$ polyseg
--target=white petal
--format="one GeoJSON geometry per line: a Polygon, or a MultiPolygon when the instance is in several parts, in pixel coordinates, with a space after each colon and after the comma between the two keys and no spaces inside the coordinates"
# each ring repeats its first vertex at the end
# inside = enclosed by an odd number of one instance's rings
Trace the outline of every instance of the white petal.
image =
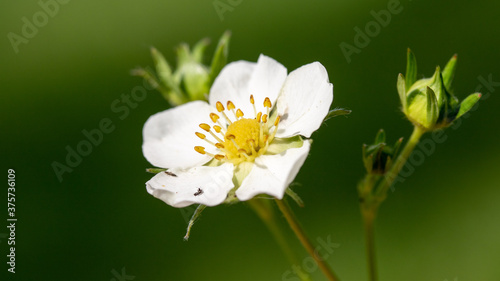
{"type": "Polygon", "coordinates": [[[281,137],[289,137],[297,135],[301,135],[309,138],[313,132],[319,128],[327,114],[333,99],[333,85],[329,83],[327,71],[318,61],[299,68],[290,73],[286,80],[280,96],[277,102],[278,113],[281,117],[279,125],[279,129],[276,136],[281,137]]]}
{"type": "Polygon", "coordinates": [[[143,153],[146,159],[152,164],[157,167],[170,168],[187,168],[202,165],[210,160],[209,155],[201,155],[194,150],[194,146],[206,146],[206,151],[210,151],[206,143],[194,134],[198,131],[204,132],[199,127],[199,123],[211,123],[209,115],[213,110],[206,102],[194,101],[156,114],[150,117],[146,122],[143,129],[143,153]]]}
{"type": "Polygon", "coordinates": [[[266,194],[282,199],[286,189],[296,176],[308,155],[310,147],[310,142],[305,140],[302,147],[289,149],[279,154],[273,155],[262,155],[255,160],[254,166],[248,175],[243,181],[241,185],[236,191],[236,195],[240,201],[248,200],[259,194],[266,194]]]}
{"type": "Polygon", "coordinates": [[[146,183],[147,191],[152,195],[170,205],[174,207],[182,208],[194,204],[202,204],[208,206],[214,206],[223,202],[226,198],[228,193],[234,186],[232,180],[234,167],[230,162],[217,167],[213,167],[203,166],[191,168],[187,170],[175,169],[170,169],[168,173],[173,173],[175,176],[163,172],[159,173],[146,183]]]}
{"type": "Polygon", "coordinates": [[[256,63],[244,61],[239,61],[228,64],[221,72],[214,82],[210,92],[209,101],[211,105],[215,107],[216,102],[220,101],[225,107],[229,99],[235,104],[236,108],[240,108],[247,118],[254,118],[254,112],[253,107],[250,102],[250,95],[254,96],[257,111],[264,111],[263,103],[265,98],[268,96],[273,104],[278,96],[285,80],[287,72],[286,68],[272,58],[261,55],[256,63]]]}

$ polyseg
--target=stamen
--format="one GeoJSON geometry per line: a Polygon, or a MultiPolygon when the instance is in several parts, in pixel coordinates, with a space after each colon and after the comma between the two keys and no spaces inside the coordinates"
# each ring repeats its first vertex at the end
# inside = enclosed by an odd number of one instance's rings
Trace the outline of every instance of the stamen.
{"type": "Polygon", "coordinates": [[[264,107],[266,107],[267,115],[269,115],[270,108],[272,107],[272,104],[269,98],[267,96],[264,101],[264,107]]]}
{"type": "Polygon", "coordinates": [[[210,117],[213,122],[216,123],[220,117],[216,114],[214,113],[210,113],[210,117]]]}
{"type": "Polygon", "coordinates": [[[238,119],[244,116],[244,113],[240,110],[242,109],[238,109],[236,112],[236,118],[238,119]]]}
{"type": "Polygon", "coordinates": [[[214,154],[214,158],[218,160],[222,160],[226,157],[225,156],[220,154],[216,154],[215,156],[214,154]]]}
{"type": "Polygon", "coordinates": [[[222,128],[220,126],[216,125],[213,127],[216,132],[219,133],[221,132],[222,128]]]}
{"type": "Polygon", "coordinates": [[[280,116],[277,116],[276,121],[275,119],[274,126],[277,127],[278,125],[280,120],[280,116]]]}
{"type": "Polygon", "coordinates": [[[255,103],[253,95],[250,95],[250,101],[253,107],[255,117],[256,115],[257,117],[257,112],[256,110],[255,103]]]}
{"type": "Polygon", "coordinates": [[[272,104],[269,98],[267,96],[264,101],[264,107],[269,108],[273,107],[272,106],[272,104]]]}
{"type": "Polygon", "coordinates": [[[249,143],[251,148],[252,152],[251,150],[252,153],[250,154],[255,155],[257,155],[257,153],[255,149],[255,140],[251,139],[250,139],[247,141],[248,145],[249,143]]]}
{"type": "Polygon", "coordinates": [[[209,130],[210,132],[210,126],[208,124],[202,123],[199,125],[200,128],[208,132],[209,130]]]}
{"type": "Polygon", "coordinates": [[[238,152],[243,155],[248,159],[250,158],[250,157],[244,149],[238,149],[238,152]]]}
{"type": "Polygon", "coordinates": [[[203,134],[198,132],[195,132],[196,136],[197,136],[201,139],[205,139],[207,137],[203,134]]]}
{"type": "Polygon", "coordinates": [[[218,112],[220,112],[224,111],[224,107],[220,101],[219,100],[216,104],[216,109],[217,107],[218,112]]]}
{"type": "Polygon", "coordinates": [[[257,122],[261,123],[259,122],[261,122],[262,112],[260,112],[256,115],[256,118],[257,122]]]}
{"type": "Polygon", "coordinates": [[[228,100],[227,105],[228,110],[230,110],[235,109],[235,105],[230,101],[229,102],[228,100]]]}
{"type": "Polygon", "coordinates": [[[267,119],[268,115],[266,114],[265,113],[262,117],[262,119],[263,123],[267,123],[267,119]]]}
{"type": "Polygon", "coordinates": [[[216,143],[215,146],[220,149],[224,149],[225,148],[223,144],[221,143],[216,143]]]}
{"type": "Polygon", "coordinates": [[[194,149],[195,151],[201,154],[206,154],[205,149],[204,147],[200,146],[195,146],[194,149]]]}

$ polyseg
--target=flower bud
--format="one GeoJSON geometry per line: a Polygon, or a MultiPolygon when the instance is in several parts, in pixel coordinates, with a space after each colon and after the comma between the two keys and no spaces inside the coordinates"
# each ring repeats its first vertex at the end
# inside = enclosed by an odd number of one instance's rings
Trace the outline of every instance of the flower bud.
{"type": "Polygon", "coordinates": [[[477,102],[482,95],[478,93],[470,94],[461,104],[458,100],[450,91],[451,84],[455,71],[457,56],[453,56],[442,71],[438,65],[434,74],[431,78],[425,78],[417,81],[417,66],[414,54],[408,49],[406,77],[399,73],[397,86],[402,106],[402,111],[413,124],[422,128],[427,131],[430,131],[447,127],[451,125],[453,121],[457,119],[471,109],[477,102]]]}
{"type": "Polygon", "coordinates": [[[210,66],[203,65],[203,57],[205,50],[209,43],[209,39],[204,39],[198,42],[191,50],[187,44],[182,44],[176,49],[177,57],[177,67],[174,72],[165,58],[158,50],[153,47],[151,49],[151,53],[155,66],[155,72],[149,69],[139,68],[132,71],[133,75],[142,77],[155,89],[161,92],[162,94],[173,107],[194,100],[206,100],[210,88],[213,82],[221,70],[227,64],[228,47],[230,36],[230,32],[225,32],[221,38],[216,49],[210,66]]]}
{"type": "Polygon", "coordinates": [[[382,175],[386,173],[391,167],[394,159],[396,157],[403,139],[401,138],[392,146],[386,144],[385,133],[382,128],[377,134],[374,143],[370,145],[364,144],[363,147],[363,161],[366,169],[369,174],[375,174],[382,175]]]}

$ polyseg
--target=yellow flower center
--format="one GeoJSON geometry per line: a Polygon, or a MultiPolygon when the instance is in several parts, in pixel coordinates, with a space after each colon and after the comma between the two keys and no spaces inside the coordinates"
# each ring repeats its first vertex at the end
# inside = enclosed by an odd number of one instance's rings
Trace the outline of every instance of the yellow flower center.
{"type": "Polygon", "coordinates": [[[207,132],[212,136],[214,140],[209,140],[205,134],[198,132],[194,133],[200,138],[207,142],[216,149],[215,153],[207,152],[203,146],[195,146],[194,150],[201,154],[207,154],[220,161],[226,162],[230,162],[236,165],[245,161],[252,162],[259,156],[265,153],[269,145],[273,140],[278,128],[280,117],[278,115],[272,124],[269,119],[269,112],[272,105],[269,98],[265,98],[264,103],[266,110],[265,114],[256,111],[253,95],[250,95],[250,101],[254,109],[255,118],[243,118],[244,114],[240,109],[235,110],[235,105],[230,101],[227,102],[227,110],[220,101],[216,103],[217,110],[223,117],[228,125],[226,126],[221,123],[219,115],[215,113],[210,113],[210,118],[214,124],[213,126],[203,123],[199,125],[201,129],[207,132]],[[228,117],[225,111],[231,112],[234,117],[233,121],[228,117]]]}

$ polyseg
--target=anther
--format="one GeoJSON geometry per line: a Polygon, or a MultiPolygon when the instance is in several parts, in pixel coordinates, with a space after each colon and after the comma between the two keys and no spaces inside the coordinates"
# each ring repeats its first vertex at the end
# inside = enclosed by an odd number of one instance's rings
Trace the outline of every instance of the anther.
{"type": "Polygon", "coordinates": [[[224,149],[225,148],[223,144],[221,143],[216,143],[215,146],[220,149],[224,149]]]}
{"type": "Polygon", "coordinates": [[[220,126],[216,125],[213,127],[216,132],[219,133],[220,133],[222,128],[220,126]]]}
{"type": "Polygon", "coordinates": [[[219,100],[216,104],[216,109],[217,107],[218,112],[220,112],[224,111],[224,107],[220,101],[219,100]]]}
{"type": "Polygon", "coordinates": [[[234,140],[235,138],[235,136],[231,134],[229,134],[225,137],[230,140],[234,140]]]}
{"type": "Polygon", "coordinates": [[[236,117],[239,118],[243,117],[244,115],[244,113],[240,110],[242,109],[238,109],[236,112],[236,117]]]}
{"type": "Polygon", "coordinates": [[[278,126],[280,120],[280,116],[278,115],[274,123],[274,126],[278,126]]]}
{"type": "Polygon", "coordinates": [[[195,151],[201,154],[206,154],[205,149],[204,147],[200,146],[195,146],[194,149],[195,151]]]}
{"type": "Polygon", "coordinates": [[[219,118],[220,118],[217,114],[213,113],[210,113],[210,117],[213,122],[216,123],[219,118]]]}
{"type": "Polygon", "coordinates": [[[254,104],[254,99],[253,95],[250,95],[250,100],[251,104],[254,104]]]}
{"type": "Polygon", "coordinates": [[[256,115],[256,118],[257,122],[261,123],[259,122],[261,122],[262,112],[260,112],[256,115]]]}
{"type": "Polygon", "coordinates": [[[216,154],[215,156],[214,154],[214,158],[218,160],[222,160],[226,157],[225,156],[220,154],[216,154]]]}
{"type": "Polygon", "coordinates": [[[228,110],[230,110],[235,109],[235,105],[230,101],[229,102],[228,100],[227,105],[228,110]]]}
{"type": "Polygon", "coordinates": [[[210,126],[208,124],[202,123],[199,125],[200,128],[208,132],[210,131],[210,126]]]}
{"type": "Polygon", "coordinates": [[[273,107],[272,106],[272,104],[269,98],[267,96],[264,101],[264,107],[269,108],[273,107]]]}
{"type": "Polygon", "coordinates": [[[262,119],[263,123],[267,123],[267,116],[268,118],[267,114],[264,114],[262,117],[262,119]]]}
{"type": "Polygon", "coordinates": [[[197,136],[201,139],[205,139],[207,137],[203,134],[198,132],[195,132],[196,136],[197,136]]]}

